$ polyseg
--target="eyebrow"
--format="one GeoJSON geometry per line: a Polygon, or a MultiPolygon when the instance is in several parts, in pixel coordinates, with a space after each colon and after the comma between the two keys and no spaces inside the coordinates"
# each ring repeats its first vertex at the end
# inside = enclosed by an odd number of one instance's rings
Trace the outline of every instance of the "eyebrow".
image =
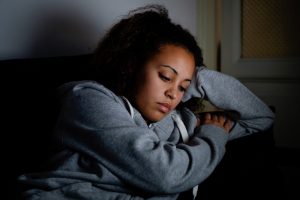
{"type": "MultiPolygon", "coordinates": [[[[166,67],[170,69],[177,75],[178,75],[178,72],[176,71],[177,70],[172,67],[171,66],[162,64],[161,66],[164,67],[166,67]]],[[[191,79],[186,79],[183,81],[187,81],[191,82],[191,79]]]]}

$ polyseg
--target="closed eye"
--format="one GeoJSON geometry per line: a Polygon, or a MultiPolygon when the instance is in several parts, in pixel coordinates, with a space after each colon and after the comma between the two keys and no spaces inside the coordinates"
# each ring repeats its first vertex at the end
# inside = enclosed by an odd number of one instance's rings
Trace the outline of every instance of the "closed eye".
{"type": "Polygon", "coordinates": [[[159,74],[160,79],[167,82],[171,80],[169,77],[162,75],[164,74],[159,74]]]}
{"type": "Polygon", "coordinates": [[[185,87],[181,86],[179,86],[179,91],[181,92],[185,92],[187,89],[185,87]]]}

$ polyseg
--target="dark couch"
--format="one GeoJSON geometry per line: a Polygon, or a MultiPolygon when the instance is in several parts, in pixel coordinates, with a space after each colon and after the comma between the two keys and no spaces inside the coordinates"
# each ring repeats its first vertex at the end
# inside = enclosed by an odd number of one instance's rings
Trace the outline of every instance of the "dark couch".
{"type": "MultiPolygon", "coordinates": [[[[74,56],[50,58],[22,59],[0,61],[2,80],[2,104],[4,110],[1,140],[2,165],[4,165],[2,169],[3,184],[2,189],[2,194],[12,199],[17,198],[18,190],[16,179],[20,174],[33,171],[38,170],[40,165],[46,160],[53,150],[53,146],[51,146],[51,132],[57,112],[57,103],[55,93],[55,89],[61,84],[68,81],[88,79],[92,78],[93,73],[90,73],[92,68],[91,59],[91,55],[74,56]]],[[[278,198],[283,195],[282,188],[282,176],[275,160],[273,134],[272,129],[265,132],[252,135],[229,142],[227,146],[227,152],[224,158],[213,174],[199,186],[200,199],[214,199],[218,198],[243,199],[260,197],[274,198],[278,198]]]]}
{"type": "Polygon", "coordinates": [[[16,184],[16,177],[23,173],[38,170],[41,164],[50,155],[53,150],[51,143],[51,132],[58,109],[55,93],[56,88],[63,83],[74,80],[90,79],[93,73],[91,73],[92,66],[91,62],[92,55],[75,56],[48,58],[24,59],[17,59],[0,61],[2,81],[2,91],[1,100],[3,108],[1,113],[3,114],[2,121],[1,148],[2,165],[2,173],[5,181],[2,181],[2,194],[8,195],[10,200],[17,197],[18,188],[16,184]]]}

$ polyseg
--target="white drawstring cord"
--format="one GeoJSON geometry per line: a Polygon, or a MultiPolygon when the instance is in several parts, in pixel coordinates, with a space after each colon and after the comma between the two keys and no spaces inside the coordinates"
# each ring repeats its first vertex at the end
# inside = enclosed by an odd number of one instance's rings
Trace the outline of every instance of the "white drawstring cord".
{"type": "Polygon", "coordinates": [[[178,128],[180,132],[183,142],[186,143],[188,141],[189,137],[188,132],[187,134],[187,130],[185,126],[178,113],[176,113],[172,115],[173,120],[175,121],[178,128]]]}
{"type": "MultiPolygon", "coordinates": [[[[185,143],[189,140],[189,136],[187,132],[187,130],[181,118],[179,113],[176,112],[176,113],[172,115],[173,120],[175,121],[178,128],[180,132],[183,142],[185,143]]],[[[198,185],[197,185],[193,187],[193,195],[194,199],[196,198],[198,189],[198,185]]]]}
{"type": "MultiPolygon", "coordinates": [[[[172,119],[175,121],[181,135],[183,142],[185,143],[189,140],[189,136],[186,128],[181,118],[179,113],[176,112],[176,113],[172,115],[172,119]]],[[[134,115],[134,111],[132,106],[128,100],[124,97],[122,97],[126,102],[129,108],[130,115],[133,119],[134,115]]],[[[198,185],[193,187],[193,196],[195,200],[197,193],[198,189],[198,185]]]]}
{"type": "Polygon", "coordinates": [[[122,96],[122,97],[126,102],[128,106],[131,118],[133,119],[134,115],[134,111],[132,106],[126,97],[122,96]]]}

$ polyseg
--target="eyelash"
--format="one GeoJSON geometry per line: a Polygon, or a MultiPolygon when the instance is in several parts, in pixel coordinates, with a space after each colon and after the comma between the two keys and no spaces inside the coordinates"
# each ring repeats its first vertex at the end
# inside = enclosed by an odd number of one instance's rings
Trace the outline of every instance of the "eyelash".
{"type": "MultiPolygon", "coordinates": [[[[171,80],[171,79],[161,74],[159,74],[159,76],[161,79],[162,80],[168,82],[171,80]]],[[[186,90],[187,89],[181,86],[179,86],[179,90],[182,92],[185,92],[186,90]]]]}
{"type": "Polygon", "coordinates": [[[159,77],[164,81],[170,81],[171,79],[161,74],[159,74],[159,77]]]}
{"type": "Polygon", "coordinates": [[[181,92],[185,92],[186,90],[186,88],[185,88],[181,86],[180,85],[179,89],[181,92]]]}

